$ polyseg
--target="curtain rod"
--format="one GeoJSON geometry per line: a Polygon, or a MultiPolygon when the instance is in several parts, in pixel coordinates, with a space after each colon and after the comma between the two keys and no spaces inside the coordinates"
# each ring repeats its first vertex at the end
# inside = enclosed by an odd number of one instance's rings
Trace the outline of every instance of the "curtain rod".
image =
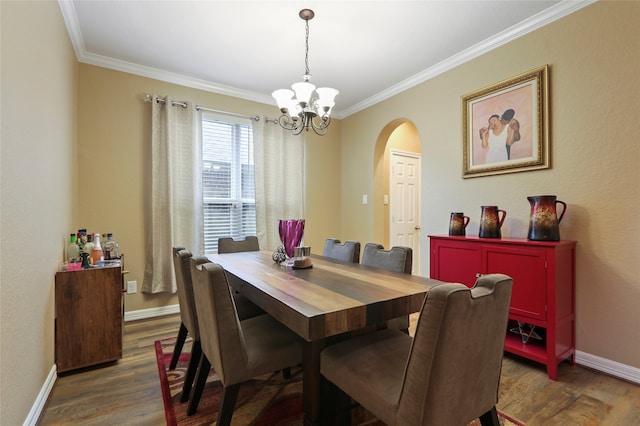
{"type": "Polygon", "coordinates": [[[252,116],[241,114],[230,112],[212,109],[196,105],[195,108],[198,111],[202,110],[203,111],[211,112],[229,115],[234,116],[251,119],[255,121],[259,121],[260,119],[259,115],[252,116]]]}
{"type": "MultiPolygon", "coordinates": [[[[195,108],[198,111],[202,110],[203,111],[211,112],[251,119],[258,122],[261,118],[257,115],[252,116],[225,111],[207,108],[202,106],[196,105],[195,108]]],[[[170,101],[172,106],[180,106],[187,109],[187,102],[170,101]]],[[[152,102],[154,97],[150,94],[145,94],[145,102],[152,102]]],[[[165,99],[158,97],[155,100],[159,103],[166,103],[165,99]]],[[[265,121],[277,123],[277,120],[273,119],[265,118],[265,121]]]]}

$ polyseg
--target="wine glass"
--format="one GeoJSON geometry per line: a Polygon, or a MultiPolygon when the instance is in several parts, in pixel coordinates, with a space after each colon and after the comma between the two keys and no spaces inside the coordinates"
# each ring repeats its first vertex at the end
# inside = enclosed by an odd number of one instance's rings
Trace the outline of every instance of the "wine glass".
{"type": "Polygon", "coordinates": [[[294,248],[300,245],[304,233],[305,219],[291,219],[285,220],[281,219],[279,222],[279,233],[280,239],[284,247],[286,255],[291,259],[294,255],[294,248]]]}

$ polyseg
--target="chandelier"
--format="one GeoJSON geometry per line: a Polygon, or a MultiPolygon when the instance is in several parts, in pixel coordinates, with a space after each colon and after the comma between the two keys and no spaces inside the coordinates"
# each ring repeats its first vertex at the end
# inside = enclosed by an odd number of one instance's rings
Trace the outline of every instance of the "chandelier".
{"type": "Polygon", "coordinates": [[[312,128],[317,135],[325,135],[331,122],[330,112],[333,106],[335,97],[339,92],[335,89],[326,87],[316,88],[310,81],[311,77],[308,64],[309,36],[309,20],[313,19],[315,13],[310,9],[304,9],[299,12],[300,18],[304,20],[306,33],[305,40],[305,73],[303,77],[303,81],[292,84],[292,89],[279,89],[272,93],[282,114],[277,121],[283,129],[292,131],[296,136],[304,130],[308,131],[312,128]]]}

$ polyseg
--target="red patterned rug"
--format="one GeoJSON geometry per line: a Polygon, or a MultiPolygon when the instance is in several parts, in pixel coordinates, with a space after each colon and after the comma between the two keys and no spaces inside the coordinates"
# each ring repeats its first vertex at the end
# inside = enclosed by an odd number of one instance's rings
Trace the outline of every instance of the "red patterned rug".
{"type": "MultiPolygon", "coordinates": [[[[231,424],[237,426],[298,426],[303,424],[302,391],[301,370],[292,371],[292,379],[284,380],[280,372],[259,377],[241,385],[231,424]]],[[[182,403],[180,401],[183,383],[189,359],[190,339],[186,343],[175,370],[168,370],[176,338],[155,341],[155,347],[167,426],[179,426],[215,425],[218,413],[222,388],[215,372],[211,369],[197,412],[192,417],[186,414],[188,402],[182,403]]],[[[355,414],[359,418],[351,423],[362,426],[384,426],[366,413],[355,414]]],[[[501,426],[525,426],[520,423],[499,413],[501,426]]],[[[469,424],[469,426],[479,426],[481,422],[477,420],[469,424]]]]}

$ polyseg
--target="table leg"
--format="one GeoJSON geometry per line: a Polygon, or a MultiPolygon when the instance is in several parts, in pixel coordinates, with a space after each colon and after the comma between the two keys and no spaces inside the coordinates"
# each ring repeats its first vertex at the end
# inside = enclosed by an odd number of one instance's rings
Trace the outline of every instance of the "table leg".
{"type": "Polygon", "coordinates": [[[318,340],[304,343],[303,366],[303,404],[305,416],[304,421],[305,426],[313,426],[321,424],[321,386],[322,380],[320,372],[320,352],[326,347],[327,339],[318,340]]]}

